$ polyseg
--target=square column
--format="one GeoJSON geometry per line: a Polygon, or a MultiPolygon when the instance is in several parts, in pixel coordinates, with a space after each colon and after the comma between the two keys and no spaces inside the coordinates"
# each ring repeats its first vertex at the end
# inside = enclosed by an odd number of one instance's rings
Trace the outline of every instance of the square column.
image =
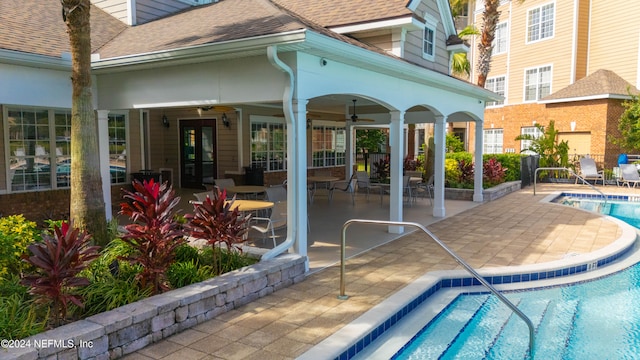
{"type": "Polygon", "coordinates": [[[105,210],[106,220],[109,221],[112,219],[111,188],[110,160],[109,153],[108,113],[111,111],[107,110],[97,110],[98,122],[98,144],[99,150],[100,170],[102,181],[103,200],[105,205],[105,210]]]}

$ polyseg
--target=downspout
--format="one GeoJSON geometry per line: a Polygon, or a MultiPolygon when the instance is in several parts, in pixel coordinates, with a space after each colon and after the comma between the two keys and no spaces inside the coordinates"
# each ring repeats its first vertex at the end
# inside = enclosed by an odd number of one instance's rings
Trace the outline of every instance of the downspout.
{"type": "MultiPolygon", "coordinates": [[[[271,64],[277,69],[287,74],[290,83],[285,87],[283,95],[283,107],[285,119],[288,119],[288,126],[293,125],[294,114],[293,113],[293,108],[294,80],[295,78],[293,70],[286,64],[278,58],[277,49],[276,45],[267,46],[267,57],[271,64]]],[[[288,226],[287,235],[285,241],[262,255],[261,260],[266,260],[271,259],[283,253],[293,246],[296,238],[296,231],[300,231],[294,226],[288,226]]],[[[289,207],[287,210],[287,217],[291,214],[297,214],[297,208],[292,211],[289,207]]],[[[290,201],[287,204],[293,204],[294,208],[296,206],[294,202],[290,201]]]]}

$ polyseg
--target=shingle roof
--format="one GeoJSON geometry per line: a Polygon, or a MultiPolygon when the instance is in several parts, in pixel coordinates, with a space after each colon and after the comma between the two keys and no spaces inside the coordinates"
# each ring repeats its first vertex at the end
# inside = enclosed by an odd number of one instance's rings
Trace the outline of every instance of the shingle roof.
{"type": "Polygon", "coordinates": [[[599,95],[628,95],[629,90],[636,94],[640,91],[611,70],[600,69],[595,72],[556,92],[542,99],[543,102],[554,100],[570,99],[587,97],[591,97],[599,95]]]}
{"type": "MultiPolygon", "coordinates": [[[[62,7],[59,1],[53,0],[0,0],[0,49],[4,49],[42,55],[58,57],[64,52],[70,52],[68,36],[66,32],[66,27],[62,19],[62,7]]],[[[93,5],[90,14],[92,21],[92,49],[96,49],[126,28],[127,26],[93,5]]]]}
{"type": "Polygon", "coordinates": [[[322,0],[318,1],[300,0],[272,0],[277,4],[292,11],[325,27],[332,27],[356,24],[360,23],[404,17],[413,15],[407,7],[408,0],[322,0]]]}

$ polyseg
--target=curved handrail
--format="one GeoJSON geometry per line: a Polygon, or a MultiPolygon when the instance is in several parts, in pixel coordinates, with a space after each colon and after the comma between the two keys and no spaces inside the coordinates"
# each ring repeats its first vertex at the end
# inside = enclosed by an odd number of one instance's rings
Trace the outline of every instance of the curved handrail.
{"type": "Polygon", "coordinates": [[[350,225],[355,223],[385,225],[412,226],[418,228],[424,232],[461,265],[476,279],[483,285],[502,302],[507,306],[518,316],[524,321],[529,329],[529,357],[533,360],[533,352],[535,341],[535,334],[534,327],[530,319],[510,301],[489,283],[468,264],[456,254],[423,225],[412,222],[388,221],[360,219],[351,219],[344,223],[342,229],[341,258],[340,281],[340,293],[337,299],[344,300],[349,299],[345,292],[345,273],[346,251],[346,230],[350,225]]]}
{"type": "Polygon", "coordinates": [[[578,174],[572,169],[564,167],[542,167],[536,169],[534,175],[534,188],[533,195],[536,196],[536,191],[537,175],[539,170],[558,170],[565,171],[569,172],[569,175],[572,175],[581,180],[585,184],[589,186],[603,197],[604,201],[604,205],[606,206],[607,200],[607,196],[600,190],[591,184],[578,174]]]}

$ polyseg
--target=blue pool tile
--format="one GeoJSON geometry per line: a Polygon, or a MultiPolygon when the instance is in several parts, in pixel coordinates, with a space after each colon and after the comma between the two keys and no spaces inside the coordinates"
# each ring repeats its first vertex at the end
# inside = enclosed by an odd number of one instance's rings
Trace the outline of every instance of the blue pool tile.
{"type": "Polygon", "coordinates": [[[461,279],[452,279],[452,287],[460,287],[462,283],[461,279]]]}

